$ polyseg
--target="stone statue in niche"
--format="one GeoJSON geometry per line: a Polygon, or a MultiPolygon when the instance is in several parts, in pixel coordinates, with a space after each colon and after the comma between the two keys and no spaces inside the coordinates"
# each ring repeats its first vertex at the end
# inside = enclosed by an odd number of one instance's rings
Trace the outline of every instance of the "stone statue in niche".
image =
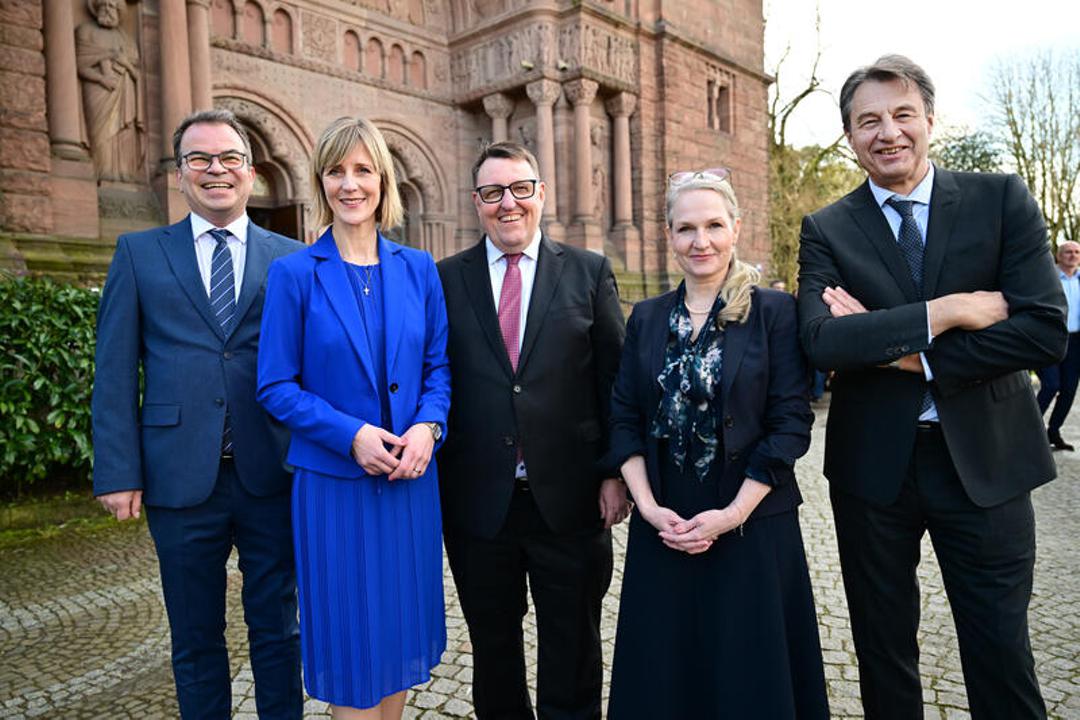
{"type": "Polygon", "coordinates": [[[607,155],[606,150],[607,140],[604,126],[595,123],[590,130],[590,142],[592,146],[592,152],[593,166],[592,170],[593,216],[603,223],[606,228],[608,224],[606,214],[608,203],[607,195],[608,191],[607,180],[607,155]]]}
{"type": "Polygon", "coordinates": [[[81,81],[84,111],[93,160],[99,179],[139,182],[144,181],[145,131],[138,52],[132,40],[120,26],[124,10],[124,0],[88,0],[88,8],[94,19],[80,24],[75,30],[78,74],[81,81]]]}

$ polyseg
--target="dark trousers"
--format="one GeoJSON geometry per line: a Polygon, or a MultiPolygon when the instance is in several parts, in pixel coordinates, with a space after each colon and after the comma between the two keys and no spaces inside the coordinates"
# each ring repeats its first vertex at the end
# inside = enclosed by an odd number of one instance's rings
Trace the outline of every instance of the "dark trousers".
{"type": "Polygon", "coordinates": [[[212,496],[198,506],[176,509],[156,507],[147,508],[148,523],[157,551],[172,642],[172,662],[182,718],[205,720],[231,717],[231,677],[225,638],[226,562],[235,543],[243,578],[242,598],[254,677],[257,710],[261,719],[301,719],[303,700],[300,678],[299,639],[294,562],[291,539],[289,493],[259,498],[244,491],[231,460],[223,461],[212,496]]]}
{"type": "Polygon", "coordinates": [[[1035,524],[1029,492],[989,509],[974,505],[963,490],[939,430],[919,431],[908,474],[898,499],[886,508],[833,489],[831,495],[843,576],[859,665],[862,700],[867,719],[890,718],[913,720],[924,718],[916,636],[920,617],[920,597],[916,574],[922,535],[928,530],[940,567],[955,623],[971,715],[975,720],[1045,718],[1046,712],[1035,676],[1027,620],[1035,555],[1035,524]]]}
{"type": "Polygon", "coordinates": [[[601,530],[569,535],[556,535],[547,528],[528,490],[515,491],[504,527],[494,539],[482,539],[447,528],[445,545],[473,648],[473,701],[478,720],[522,720],[535,718],[527,690],[522,623],[527,610],[526,578],[536,610],[538,654],[537,691],[538,717],[544,720],[593,720],[601,717],[602,666],[600,632],[601,601],[610,584],[613,562],[610,532],[601,530]]]}
{"type": "Polygon", "coordinates": [[[1035,371],[1040,380],[1040,388],[1037,398],[1040,410],[1044,415],[1055,395],[1057,399],[1048,422],[1048,433],[1059,434],[1073,403],[1080,380],[1080,332],[1069,334],[1066,356],[1061,363],[1035,371]]]}

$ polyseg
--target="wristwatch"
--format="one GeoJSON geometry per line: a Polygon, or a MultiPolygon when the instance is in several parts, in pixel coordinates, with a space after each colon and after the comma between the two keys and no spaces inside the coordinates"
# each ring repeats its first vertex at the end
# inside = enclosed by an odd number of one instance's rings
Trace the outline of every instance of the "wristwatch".
{"type": "Polygon", "coordinates": [[[442,437],[442,428],[438,423],[434,422],[426,422],[422,424],[427,426],[430,430],[434,439],[437,443],[442,437]]]}

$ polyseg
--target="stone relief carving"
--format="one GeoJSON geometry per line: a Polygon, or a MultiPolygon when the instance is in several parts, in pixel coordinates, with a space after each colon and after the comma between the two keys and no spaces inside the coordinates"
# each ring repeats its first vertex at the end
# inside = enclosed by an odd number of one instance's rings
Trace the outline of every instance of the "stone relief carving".
{"type": "Polygon", "coordinates": [[[302,18],[302,32],[303,52],[305,56],[331,63],[336,63],[337,50],[336,23],[333,19],[310,12],[304,12],[302,18]]]}
{"type": "Polygon", "coordinates": [[[584,68],[606,75],[631,85],[637,85],[637,65],[638,51],[637,44],[631,39],[611,33],[608,29],[599,26],[571,24],[560,28],[557,41],[559,59],[567,63],[571,69],[584,68]]]}
{"type": "Polygon", "coordinates": [[[145,137],[145,111],[143,105],[138,51],[128,34],[120,27],[124,9],[124,0],[89,0],[88,7],[94,19],[80,24],[75,30],[77,73],[81,81],[84,112],[95,169],[99,178],[104,179],[137,182],[144,181],[145,137]]]}
{"type": "Polygon", "coordinates": [[[606,213],[608,209],[607,194],[608,189],[607,156],[608,139],[605,127],[599,123],[591,125],[590,132],[591,155],[593,163],[592,174],[592,195],[594,203],[593,214],[596,218],[604,220],[605,227],[607,226],[606,213]]]}
{"type": "Polygon", "coordinates": [[[554,26],[549,23],[539,23],[517,29],[467,49],[453,57],[451,70],[455,84],[467,92],[518,75],[529,67],[539,67],[555,64],[552,55],[555,33],[554,26]]]}

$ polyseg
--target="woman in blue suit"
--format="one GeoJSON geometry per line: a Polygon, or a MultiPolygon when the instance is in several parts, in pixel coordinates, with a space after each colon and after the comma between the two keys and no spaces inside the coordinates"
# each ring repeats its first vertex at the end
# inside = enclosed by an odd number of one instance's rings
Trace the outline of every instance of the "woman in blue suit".
{"type": "Polygon", "coordinates": [[[398,224],[403,216],[391,156],[381,133],[364,118],[340,118],[324,131],[313,154],[313,175],[319,224],[331,224],[314,245],[271,264],[268,277],[258,365],[258,400],[293,432],[287,461],[296,468],[293,489],[293,518],[305,683],[311,696],[331,703],[334,718],[401,718],[408,687],[427,681],[446,646],[437,468],[432,455],[443,435],[450,400],[446,311],[438,274],[430,254],[387,241],[378,231],[398,224]]]}
{"type": "Polygon", "coordinates": [[[639,303],[631,314],[612,401],[610,450],[637,504],[630,526],[614,655],[608,718],[618,720],[688,717],[717,718],[825,719],[829,716],[813,598],[796,509],[801,500],[793,471],[794,461],[808,450],[812,417],[808,401],[808,371],[797,338],[795,305],[791,295],[757,287],[758,271],[734,257],[741,221],[727,170],[718,169],[674,174],[668,184],[666,237],[685,279],[675,291],[639,303]]]}

